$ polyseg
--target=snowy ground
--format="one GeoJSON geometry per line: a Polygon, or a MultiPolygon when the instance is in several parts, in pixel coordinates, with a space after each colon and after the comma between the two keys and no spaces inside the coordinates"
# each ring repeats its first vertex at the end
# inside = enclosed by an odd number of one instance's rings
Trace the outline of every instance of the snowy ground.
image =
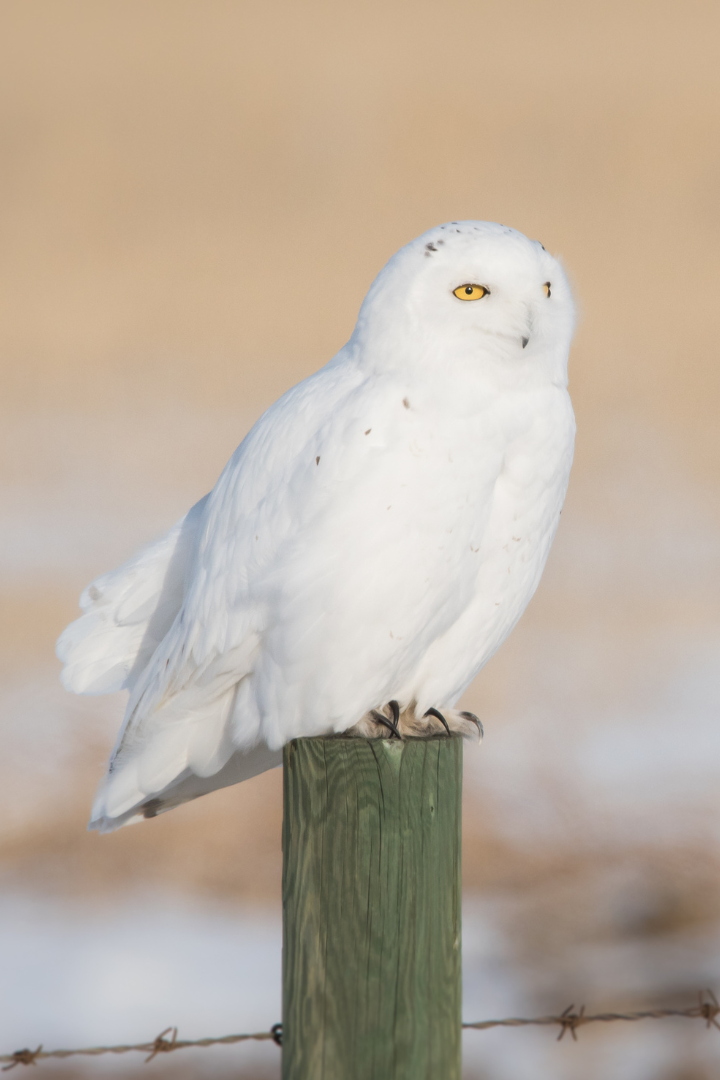
{"type": "MultiPolygon", "coordinates": [[[[0,901],[0,1008],[3,1049],[44,1044],[46,1048],[147,1041],[172,1024],[187,1038],[265,1030],[280,1018],[280,968],[281,932],[279,912],[184,903],[173,897],[146,893],[102,908],[37,896],[5,895],[0,901]]],[[[557,1044],[554,1030],[465,1032],[464,1053],[466,1075],[502,1080],[590,1080],[611,1077],[621,1080],[655,1080],[680,1074],[681,1065],[711,1068],[720,1055],[720,1033],[705,1031],[699,1023],[679,1020],[658,1024],[583,1030],[577,1045],[568,1038],[557,1044]]],[[[504,933],[496,902],[467,901],[464,914],[464,1015],[467,1020],[536,1013],[539,996],[560,1009],[566,1005],[558,987],[540,986],[542,974],[523,963],[504,933]]],[[[629,944],[583,950],[575,956],[575,973],[599,1001],[613,991],[639,995],[668,978],[716,982],[720,971],[720,932],[713,935],[680,936],[662,946],[629,944]]],[[[171,1064],[212,1075],[277,1072],[280,1054],[273,1044],[251,1043],[178,1053],[171,1064]]],[[[134,1073],[143,1061],[139,1053],[73,1064],[85,1074],[99,1072],[134,1073]]],[[[155,1066],[169,1070],[170,1060],[155,1066]]]]}

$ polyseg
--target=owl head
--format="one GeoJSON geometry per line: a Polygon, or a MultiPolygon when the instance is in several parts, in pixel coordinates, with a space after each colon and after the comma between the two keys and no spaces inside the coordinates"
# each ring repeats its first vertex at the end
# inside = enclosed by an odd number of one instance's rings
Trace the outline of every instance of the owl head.
{"type": "Polygon", "coordinates": [[[561,264],[538,242],[511,228],[491,222],[459,221],[437,226],[404,247],[391,258],[373,283],[362,306],[356,330],[356,340],[382,364],[414,363],[446,365],[450,375],[453,363],[476,364],[479,372],[495,369],[507,376],[567,381],[567,359],[575,323],[575,309],[570,286],[561,264]]]}

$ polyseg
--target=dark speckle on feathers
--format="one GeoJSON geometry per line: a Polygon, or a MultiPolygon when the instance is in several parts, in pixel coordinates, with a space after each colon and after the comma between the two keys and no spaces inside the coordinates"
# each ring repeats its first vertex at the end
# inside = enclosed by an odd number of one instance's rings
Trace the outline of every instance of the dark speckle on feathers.
{"type": "Polygon", "coordinates": [[[402,402],[403,406],[407,409],[411,408],[410,407],[410,403],[409,400],[406,396],[402,402]]]}
{"type": "Polygon", "coordinates": [[[317,456],[315,460],[316,461],[316,465],[319,465],[320,460],[320,456],[317,456]]]}
{"type": "Polygon", "coordinates": [[[363,433],[367,436],[370,433],[372,429],[370,428],[363,433]]]}
{"type": "Polygon", "coordinates": [[[433,243],[431,242],[430,242],[425,245],[428,252],[433,252],[437,251],[437,249],[433,243]]]}
{"type": "Polygon", "coordinates": [[[161,799],[157,798],[152,798],[141,807],[144,819],[154,818],[163,807],[163,803],[161,799]]]}

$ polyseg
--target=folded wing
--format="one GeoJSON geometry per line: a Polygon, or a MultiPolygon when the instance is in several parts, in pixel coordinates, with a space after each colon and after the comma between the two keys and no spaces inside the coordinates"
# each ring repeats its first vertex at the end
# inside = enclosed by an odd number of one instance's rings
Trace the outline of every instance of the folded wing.
{"type": "Polygon", "coordinates": [[[103,694],[132,688],[172,624],[182,604],[188,572],[196,547],[198,528],[207,496],[202,499],[162,538],[144,548],[122,566],[96,579],[82,593],[79,604],[84,614],[64,630],[57,643],[57,657],[65,664],[60,679],[67,690],[80,694],[103,694]]]}
{"type": "Polygon", "coordinates": [[[329,366],[315,377],[321,389],[309,408],[312,379],[290,391],[263,417],[236,452],[212,493],[198,503],[167,535],[122,566],[92,583],[80,598],[84,614],[64,632],[58,643],[65,688],[78,693],[105,693],[128,688],[130,696],[122,729],[94,805],[90,827],[105,832],[162,812],[209,791],[243,780],[281,763],[282,751],[269,749],[260,734],[261,707],[251,691],[254,665],[260,647],[268,599],[250,584],[269,578],[268,593],[273,593],[273,567],[279,550],[298,523],[287,501],[287,491],[297,487],[299,473],[316,477],[318,411],[333,420],[333,408],[359,380],[329,366]]]}

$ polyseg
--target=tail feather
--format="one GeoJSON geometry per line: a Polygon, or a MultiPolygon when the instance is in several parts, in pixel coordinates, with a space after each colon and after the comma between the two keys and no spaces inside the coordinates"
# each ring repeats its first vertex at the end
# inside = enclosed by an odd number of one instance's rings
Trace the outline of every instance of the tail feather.
{"type": "Polygon", "coordinates": [[[158,814],[211,791],[240,781],[281,764],[282,754],[263,745],[241,752],[233,742],[231,717],[243,676],[249,672],[256,639],[250,634],[238,648],[222,655],[173,694],[158,673],[160,646],[174,624],[183,603],[187,580],[197,546],[205,497],[163,537],[117,569],[98,578],[82,593],[80,605],[84,614],[64,631],[57,644],[57,655],[63,662],[62,685],[74,693],[98,694],[127,689],[131,692],[125,721],[109,769],[98,790],[88,828],[105,833],[158,814]]]}
{"type": "MultiPolygon", "coordinates": [[[[114,774],[108,774],[100,787],[93,809],[89,829],[105,833],[114,831],[126,825],[133,824],[158,815],[205,794],[238,783],[282,764],[282,751],[272,751],[262,744],[248,751],[236,751],[221,769],[213,775],[204,777],[196,775],[187,769],[179,775],[165,788],[156,794],[143,796],[141,801],[136,801],[126,809],[113,814],[108,813],[106,790],[114,774]]],[[[133,788],[133,766],[137,767],[137,760],[125,766],[129,771],[125,789],[129,791],[133,788]]],[[[134,791],[138,791],[136,781],[134,791]]]]}

